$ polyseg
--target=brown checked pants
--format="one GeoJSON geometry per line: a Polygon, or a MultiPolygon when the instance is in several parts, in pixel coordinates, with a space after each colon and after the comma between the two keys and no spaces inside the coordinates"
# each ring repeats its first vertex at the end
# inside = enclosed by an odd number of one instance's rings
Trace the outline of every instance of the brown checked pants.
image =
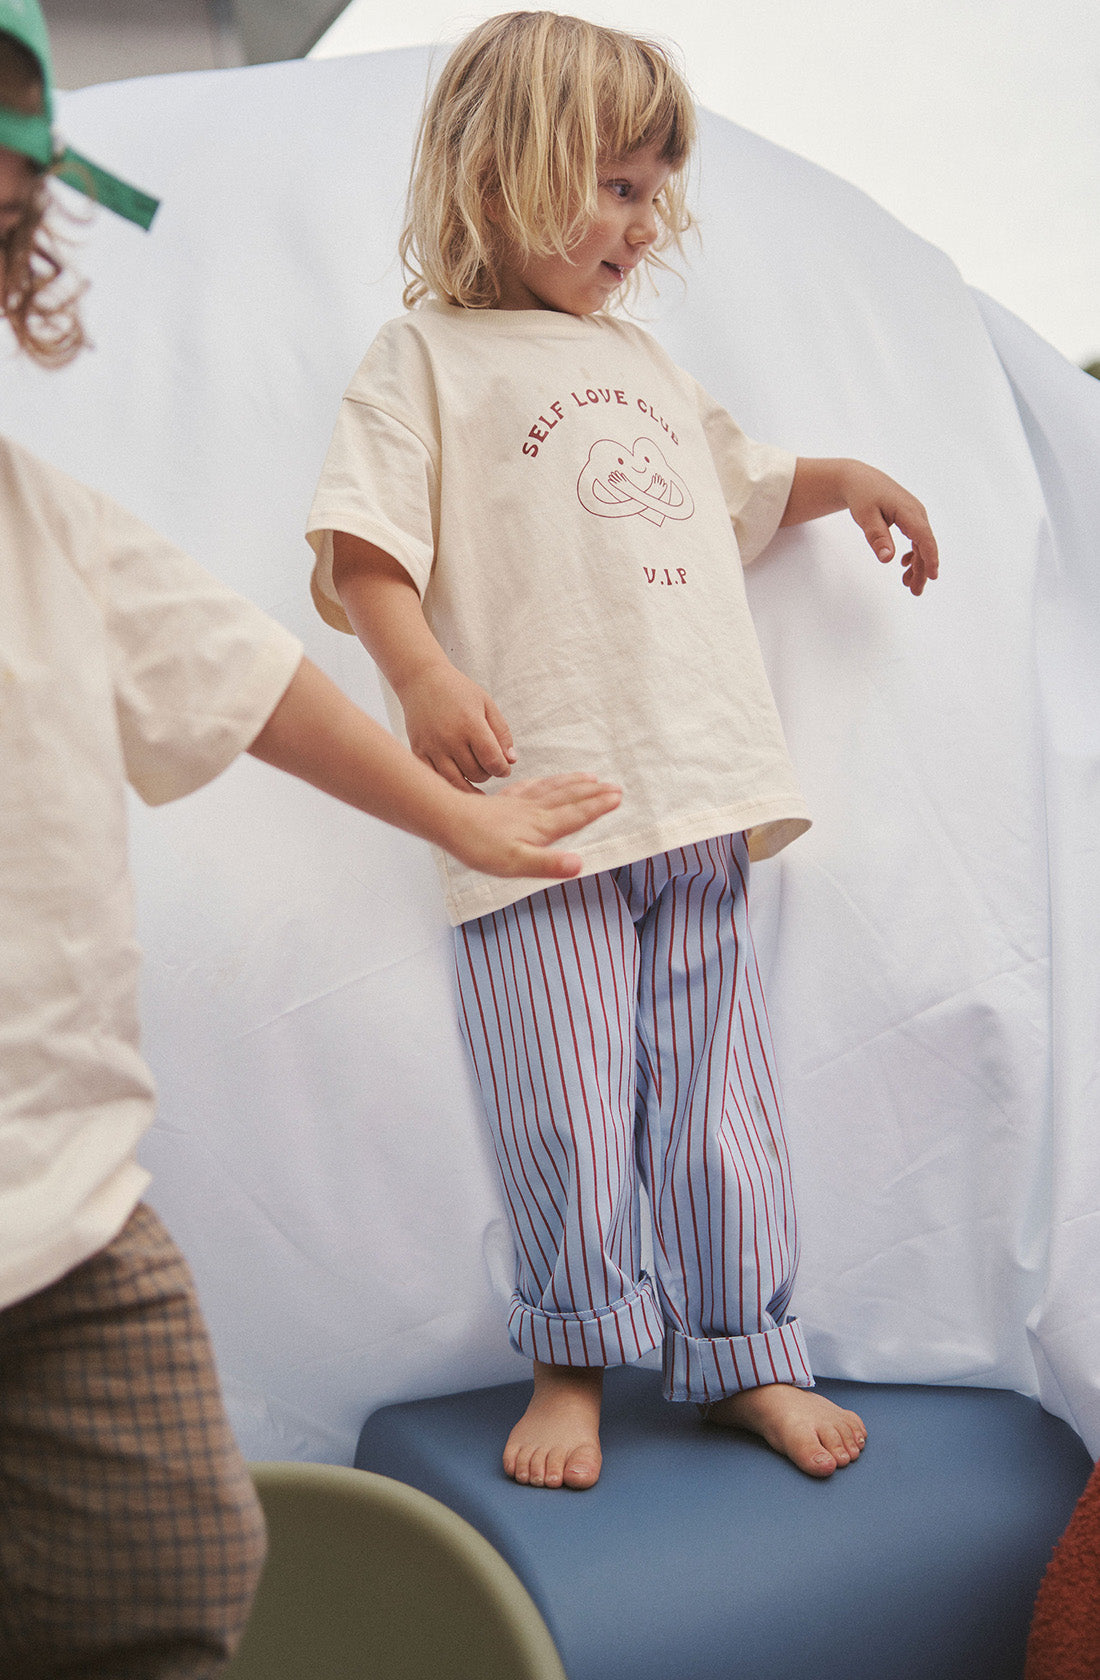
{"type": "Polygon", "coordinates": [[[240,1638],[263,1558],[263,1523],[252,1485],[225,1418],[210,1348],[185,1262],[152,1209],[140,1204],[114,1242],[54,1284],[0,1313],[0,1674],[13,1680],[207,1680],[220,1670],[240,1638]]]}

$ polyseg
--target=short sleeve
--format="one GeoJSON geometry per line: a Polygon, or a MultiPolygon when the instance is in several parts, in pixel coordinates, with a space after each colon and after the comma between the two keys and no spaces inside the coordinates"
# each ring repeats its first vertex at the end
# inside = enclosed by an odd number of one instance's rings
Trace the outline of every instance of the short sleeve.
{"type": "Polygon", "coordinates": [[[795,471],[796,458],[791,452],[750,439],[737,425],[728,412],[701,387],[697,386],[700,416],[738,543],[743,565],[748,565],[760,554],[777,531],[786,507],[795,471]]]}
{"type": "Polygon", "coordinates": [[[290,683],[302,658],[301,642],[253,604],[216,580],[187,555],[107,498],[95,497],[99,513],[97,540],[83,547],[76,564],[103,617],[127,779],[147,804],[159,804],[187,794],[216,776],[255,739],[290,683]]]}
{"type": "Polygon", "coordinates": [[[332,582],[332,532],[342,531],[365,540],[391,556],[406,570],[421,597],[427,586],[435,556],[439,506],[438,473],[430,446],[409,426],[380,406],[347,395],[343,400],[307,524],[307,538],[316,555],[311,585],[314,603],[327,624],[350,633],[351,629],[332,582]]]}

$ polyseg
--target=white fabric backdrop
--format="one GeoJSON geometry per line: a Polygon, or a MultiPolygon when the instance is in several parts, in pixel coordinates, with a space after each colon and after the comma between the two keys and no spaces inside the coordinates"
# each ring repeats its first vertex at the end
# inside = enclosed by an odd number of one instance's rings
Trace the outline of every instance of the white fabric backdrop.
{"type": "MultiPolygon", "coordinates": [[[[846,184],[718,118],[705,118],[698,192],[704,236],[685,287],[669,281],[654,316],[658,336],[754,432],[808,454],[858,454],[902,478],[930,507],[944,554],[941,582],[915,603],[841,516],[779,538],[750,581],[765,654],[816,827],[754,878],[757,936],[785,1080],[803,1218],[804,1258],[796,1299],[821,1374],[1012,1387],[1041,1396],[1100,1452],[1100,1141],[1097,1134],[1100,884],[1096,845],[1100,740],[1100,580],[1095,562],[1100,389],[1000,308],[970,294],[949,262],[846,184]]],[[[502,1329],[510,1244],[451,1009],[449,937],[425,849],[246,759],[199,796],[153,813],[135,809],[133,839],[144,947],[146,1048],[160,1082],[160,1118],[144,1150],[159,1206],[194,1263],[237,1428],[249,1455],[348,1459],[364,1415],[382,1402],[520,1376],[502,1329]]],[[[95,350],[62,376],[5,366],[0,425],[56,463],[115,494],[300,633],[313,657],[379,716],[378,684],[362,650],[313,619],[302,526],[341,390],[378,324],[400,307],[394,248],[410,143],[430,57],[420,50],[134,82],[67,96],[62,117],[74,143],[165,197],[150,237],[102,215],[80,238],[95,350]]]]}

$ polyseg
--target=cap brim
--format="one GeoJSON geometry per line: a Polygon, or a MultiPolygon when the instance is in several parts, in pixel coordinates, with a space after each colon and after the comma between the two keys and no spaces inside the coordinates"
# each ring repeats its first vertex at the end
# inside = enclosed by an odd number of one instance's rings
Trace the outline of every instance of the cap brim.
{"type": "Polygon", "coordinates": [[[159,200],[106,171],[71,148],[67,148],[53,163],[52,172],[60,179],[95,202],[148,231],[159,206],[159,200]]]}

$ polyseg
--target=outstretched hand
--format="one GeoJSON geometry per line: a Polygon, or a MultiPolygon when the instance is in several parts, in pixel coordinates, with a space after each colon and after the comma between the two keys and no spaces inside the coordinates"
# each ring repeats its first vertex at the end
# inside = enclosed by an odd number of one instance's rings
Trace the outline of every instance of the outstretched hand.
{"type": "Polygon", "coordinates": [[[939,568],[938,549],[925,508],[916,498],[884,473],[863,463],[852,463],[847,479],[847,504],[854,520],[861,528],[880,562],[887,564],[895,557],[896,549],[891,527],[897,527],[912,545],[902,559],[902,582],[916,598],[920,596],[927,582],[937,578],[939,568]]]}
{"type": "Polygon", "coordinates": [[[483,872],[507,877],[568,878],[579,874],[583,862],[577,853],[550,849],[557,842],[619,806],[622,790],[587,773],[574,773],[509,784],[490,798],[470,789],[463,798],[451,831],[441,843],[464,863],[483,872]]]}

